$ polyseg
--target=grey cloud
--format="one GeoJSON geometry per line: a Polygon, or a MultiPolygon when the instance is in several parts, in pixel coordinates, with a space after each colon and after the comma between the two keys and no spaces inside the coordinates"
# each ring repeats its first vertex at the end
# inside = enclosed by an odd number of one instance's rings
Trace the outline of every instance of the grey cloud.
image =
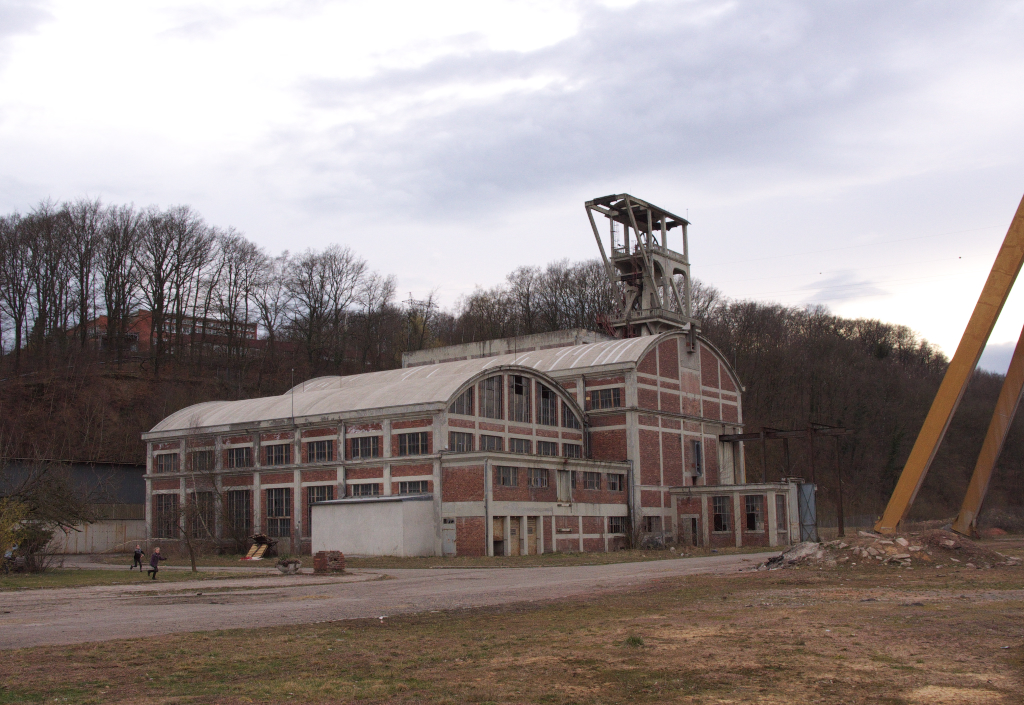
{"type": "Polygon", "coordinates": [[[1005,374],[1008,370],[1011,358],[1015,348],[1016,343],[1002,343],[998,344],[991,343],[987,344],[979,361],[978,367],[985,370],[1001,374],[1005,374]]]}
{"type": "Polygon", "coordinates": [[[394,115],[374,124],[347,124],[323,134],[277,134],[275,140],[299,161],[312,160],[323,192],[346,195],[325,198],[319,205],[370,200],[422,211],[440,209],[449,217],[476,215],[476,207],[492,207],[615,174],[625,183],[645,174],[728,173],[730,169],[762,166],[824,173],[856,168],[871,151],[884,158],[888,144],[874,136],[887,131],[891,115],[903,113],[916,92],[950,69],[983,27],[1006,20],[998,3],[910,5],[888,3],[792,2],[726,4],[708,1],[684,5],[642,4],[624,11],[590,8],[577,35],[551,47],[528,53],[461,50],[418,69],[386,71],[362,81],[308,83],[302,86],[311,107],[373,106],[412,96],[402,129],[393,129],[394,115]],[[432,89],[546,75],[558,77],[551,87],[538,91],[526,90],[491,101],[419,105],[414,98],[432,89]],[[716,18],[697,22],[692,17],[713,8],[726,8],[716,18]]]}
{"type": "Polygon", "coordinates": [[[872,296],[886,295],[888,292],[869,279],[858,278],[853,271],[845,271],[801,288],[811,292],[803,298],[809,304],[834,304],[846,301],[861,299],[872,296]]]}
{"type": "Polygon", "coordinates": [[[53,18],[46,8],[50,3],[34,0],[0,0],[0,68],[5,64],[8,58],[8,43],[13,37],[34,32],[43,23],[53,18]]]}

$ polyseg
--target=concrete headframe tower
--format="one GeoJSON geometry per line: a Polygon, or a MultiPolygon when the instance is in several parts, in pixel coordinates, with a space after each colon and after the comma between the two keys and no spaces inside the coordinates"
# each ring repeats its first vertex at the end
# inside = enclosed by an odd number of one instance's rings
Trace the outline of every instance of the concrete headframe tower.
{"type": "Polygon", "coordinates": [[[687,220],[628,194],[618,194],[587,201],[585,205],[610,282],[620,292],[619,310],[606,322],[617,337],[634,337],[681,329],[690,331],[692,341],[699,323],[691,317],[691,284],[688,251],[687,220]],[[609,247],[607,252],[594,215],[596,211],[609,221],[607,236],[609,247]],[[669,249],[670,235],[676,227],[681,240],[682,252],[669,249]]]}

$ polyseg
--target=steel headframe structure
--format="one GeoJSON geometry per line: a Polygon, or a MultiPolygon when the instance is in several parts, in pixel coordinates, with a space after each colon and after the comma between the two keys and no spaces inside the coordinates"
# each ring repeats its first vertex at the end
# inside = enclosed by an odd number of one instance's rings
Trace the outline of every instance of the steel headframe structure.
{"type": "MultiPolygon", "coordinates": [[[[884,513],[875,526],[876,531],[887,534],[895,533],[900,522],[906,517],[922,484],[1002,309],[1024,262],[1024,199],[1022,199],[958,347],[948,367],[939,389],[884,513]]],[[[953,530],[965,535],[975,535],[977,518],[987,492],[993,469],[1000,453],[1024,388],[1024,330],[1011,360],[1000,395],[960,511],[953,525],[953,530]]]]}
{"type": "Polygon", "coordinates": [[[587,201],[585,205],[609,280],[620,293],[619,311],[607,321],[609,331],[618,337],[632,337],[682,329],[690,331],[691,344],[697,329],[697,322],[691,316],[691,289],[687,234],[688,220],[627,194],[618,194],[587,201]],[[609,220],[608,239],[610,247],[606,250],[594,216],[595,211],[609,220]],[[682,252],[669,249],[668,242],[670,231],[680,228],[682,252]]]}

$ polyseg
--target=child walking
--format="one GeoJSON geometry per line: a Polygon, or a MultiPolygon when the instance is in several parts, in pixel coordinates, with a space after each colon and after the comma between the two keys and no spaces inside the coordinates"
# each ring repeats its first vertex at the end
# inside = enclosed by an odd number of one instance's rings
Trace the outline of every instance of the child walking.
{"type": "Polygon", "coordinates": [[[160,547],[155,547],[150,559],[150,564],[151,568],[147,572],[147,574],[151,574],[153,580],[155,581],[158,570],[159,562],[166,559],[160,553],[160,547]]]}
{"type": "Polygon", "coordinates": [[[143,568],[142,558],[146,555],[139,544],[135,547],[134,554],[133,563],[130,567],[130,570],[134,569],[137,566],[141,572],[143,568]]]}

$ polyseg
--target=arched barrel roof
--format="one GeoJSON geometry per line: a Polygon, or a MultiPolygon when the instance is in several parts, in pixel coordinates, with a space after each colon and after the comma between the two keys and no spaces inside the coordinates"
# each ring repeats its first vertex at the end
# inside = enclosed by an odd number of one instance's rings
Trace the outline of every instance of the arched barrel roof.
{"type": "Polygon", "coordinates": [[[187,407],[165,418],[151,429],[153,433],[286,420],[386,408],[429,405],[446,406],[455,393],[476,375],[490,368],[519,367],[557,376],[569,370],[583,370],[634,363],[668,334],[649,336],[467,360],[441,363],[364,374],[315,378],[297,385],[283,395],[236,401],[207,402],[187,407]]]}

